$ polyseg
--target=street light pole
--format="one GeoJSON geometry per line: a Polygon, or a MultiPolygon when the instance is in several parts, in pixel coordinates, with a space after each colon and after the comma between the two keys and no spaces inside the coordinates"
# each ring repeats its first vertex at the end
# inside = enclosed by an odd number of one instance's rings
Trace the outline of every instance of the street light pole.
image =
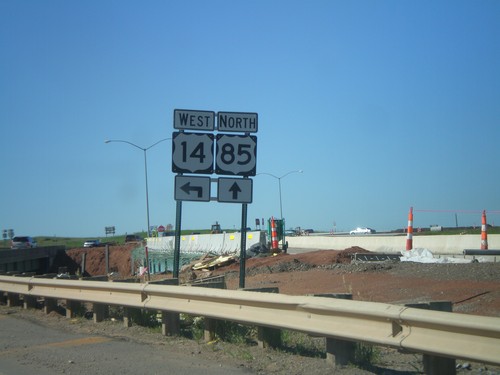
{"type": "Polygon", "coordinates": [[[147,234],[150,238],[150,222],[149,207],[148,184],[147,161],[147,151],[158,144],[164,141],[172,139],[170,138],[164,138],[145,148],[139,146],[131,142],[124,140],[106,140],[105,143],[110,143],[115,142],[126,143],[130,145],[143,151],[144,157],[145,182],[146,192],[146,200],[147,222],[147,234]]]}
{"type": "Polygon", "coordinates": [[[280,216],[282,221],[283,219],[282,206],[281,179],[282,179],[289,175],[293,173],[303,173],[303,170],[293,170],[295,171],[290,171],[283,175],[279,177],[273,174],[267,173],[257,173],[260,175],[267,175],[272,177],[278,180],[279,186],[279,190],[280,210],[280,216]]]}

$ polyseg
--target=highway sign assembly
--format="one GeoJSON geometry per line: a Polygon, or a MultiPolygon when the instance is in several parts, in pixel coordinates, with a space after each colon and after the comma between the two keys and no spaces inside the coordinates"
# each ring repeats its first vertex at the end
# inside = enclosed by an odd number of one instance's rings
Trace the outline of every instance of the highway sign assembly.
{"type": "Polygon", "coordinates": [[[218,202],[233,203],[252,203],[253,180],[246,178],[218,178],[218,202]]]}
{"type": "Polygon", "coordinates": [[[202,201],[206,202],[210,201],[210,177],[192,176],[175,176],[175,200],[198,201],[202,201]]]}
{"type": "Polygon", "coordinates": [[[174,132],[172,136],[172,172],[178,173],[212,174],[214,169],[214,135],[210,133],[196,133],[174,132]]]}
{"type": "Polygon", "coordinates": [[[257,144],[257,137],[249,133],[256,133],[258,129],[258,114],[251,112],[220,112],[196,110],[175,109],[173,127],[178,130],[172,133],[172,172],[176,173],[175,180],[174,197],[176,201],[176,219],[174,249],[173,277],[178,279],[179,273],[181,238],[182,201],[192,201],[207,202],[214,200],[225,203],[240,203],[242,208],[241,219],[240,258],[240,288],[244,288],[245,280],[246,241],[247,219],[247,205],[253,201],[253,180],[247,177],[256,176],[257,144]],[[211,197],[210,187],[212,182],[217,184],[217,197],[211,197]],[[208,176],[195,176],[202,174],[209,175],[213,174],[235,176],[236,177],[221,177],[217,179],[213,179],[208,176]],[[215,123],[217,117],[217,128],[215,123]]]}

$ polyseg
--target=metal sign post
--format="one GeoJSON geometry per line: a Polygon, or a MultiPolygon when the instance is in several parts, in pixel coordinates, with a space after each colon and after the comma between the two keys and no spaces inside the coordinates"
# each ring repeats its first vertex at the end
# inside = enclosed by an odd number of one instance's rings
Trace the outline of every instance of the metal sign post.
{"type": "Polygon", "coordinates": [[[242,206],[241,231],[240,258],[240,271],[239,288],[241,289],[245,288],[245,280],[246,258],[246,239],[247,217],[247,204],[243,202],[242,206]]]}
{"type": "Polygon", "coordinates": [[[176,223],[175,234],[174,253],[173,276],[173,278],[179,278],[180,251],[181,226],[182,206],[182,201],[178,199],[176,206],[176,223]]]}

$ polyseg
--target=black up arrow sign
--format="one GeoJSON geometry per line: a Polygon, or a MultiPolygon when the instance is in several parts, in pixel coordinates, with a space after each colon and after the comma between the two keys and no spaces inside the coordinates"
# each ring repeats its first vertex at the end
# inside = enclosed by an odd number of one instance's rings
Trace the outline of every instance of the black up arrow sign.
{"type": "Polygon", "coordinates": [[[203,190],[202,186],[191,186],[189,181],[187,183],[182,186],[181,185],[181,190],[183,190],[186,194],[190,195],[192,191],[197,192],[198,199],[202,197],[203,190]]]}
{"type": "Polygon", "coordinates": [[[218,202],[233,203],[247,203],[247,204],[252,202],[252,180],[248,178],[218,178],[218,193],[217,198],[218,202]]]}
{"type": "Polygon", "coordinates": [[[236,182],[230,187],[229,191],[232,192],[232,196],[233,200],[237,200],[238,198],[238,193],[240,193],[242,191],[238,184],[236,182]]]}

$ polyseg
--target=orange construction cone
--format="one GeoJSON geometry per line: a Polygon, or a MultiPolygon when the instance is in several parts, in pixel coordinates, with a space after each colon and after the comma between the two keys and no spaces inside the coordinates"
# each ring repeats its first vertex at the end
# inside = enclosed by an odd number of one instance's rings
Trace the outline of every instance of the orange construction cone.
{"type": "Polygon", "coordinates": [[[407,251],[412,249],[413,247],[413,241],[412,243],[413,235],[413,209],[411,206],[408,216],[408,227],[407,232],[406,249],[407,251]]]}
{"type": "Polygon", "coordinates": [[[482,215],[481,235],[481,250],[486,250],[488,249],[487,232],[487,227],[486,214],[484,209],[482,215]]]}
{"type": "Polygon", "coordinates": [[[277,235],[276,224],[273,216],[271,219],[271,235],[272,239],[271,243],[272,247],[272,250],[278,250],[279,246],[278,245],[278,237],[277,235]]]}

